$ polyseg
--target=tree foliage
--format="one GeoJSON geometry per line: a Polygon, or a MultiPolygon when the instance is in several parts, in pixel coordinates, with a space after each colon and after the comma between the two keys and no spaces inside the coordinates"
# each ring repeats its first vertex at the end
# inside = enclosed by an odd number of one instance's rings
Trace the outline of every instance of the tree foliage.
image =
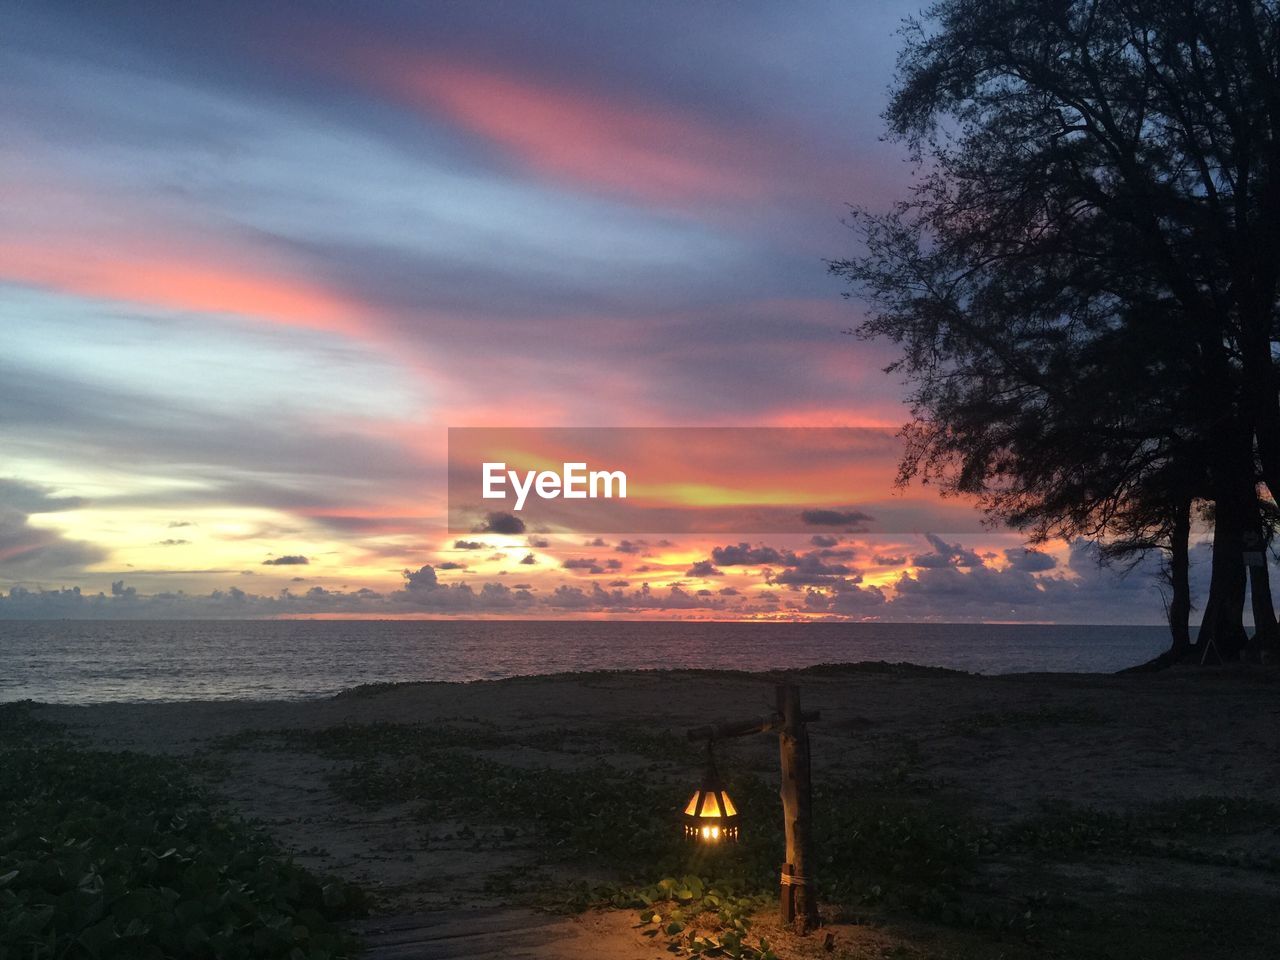
{"type": "Polygon", "coordinates": [[[891,134],[907,144],[920,171],[911,194],[887,214],[855,209],[852,222],[866,248],[859,256],[831,263],[871,308],[860,334],[894,340],[903,350],[895,367],[911,383],[913,409],[902,479],[921,477],[978,498],[994,518],[1043,536],[1096,536],[1118,554],[1160,545],[1185,552],[1182,520],[1193,501],[1212,503],[1215,526],[1214,583],[1205,614],[1213,636],[1239,647],[1239,612],[1244,596],[1241,536],[1262,524],[1257,483],[1280,489],[1280,405],[1274,361],[1277,272],[1280,268],[1280,25],[1275,2],[945,0],[905,27],[898,79],[886,116],[891,134]]]}

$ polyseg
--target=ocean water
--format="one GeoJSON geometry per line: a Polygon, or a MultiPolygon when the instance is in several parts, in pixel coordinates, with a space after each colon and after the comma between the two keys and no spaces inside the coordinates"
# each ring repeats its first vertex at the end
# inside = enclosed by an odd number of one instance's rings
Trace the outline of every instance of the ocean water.
{"type": "Polygon", "coordinates": [[[603,669],[705,668],[759,670],[870,660],[902,661],[990,674],[1018,672],[1110,672],[1147,660],[1167,647],[1169,635],[1164,627],[869,623],[824,624],[507,621],[0,621],[0,701],[24,699],[63,703],[213,699],[288,699],[326,696],[365,682],[430,680],[460,681],[603,669]]]}

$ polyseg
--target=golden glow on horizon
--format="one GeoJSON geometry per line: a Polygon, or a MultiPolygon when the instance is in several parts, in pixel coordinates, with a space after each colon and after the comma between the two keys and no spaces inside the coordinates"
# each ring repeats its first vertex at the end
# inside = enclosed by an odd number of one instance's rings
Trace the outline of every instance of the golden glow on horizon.
{"type": "Polygon", "coordinates": [[[635,483],[633,487],[636,495],[630,498],[675,506],[709,508],[739,506],[818,506],[845,503],[848,498],[847,492],[788,488],[735,488],[703,483],[680,483],[646,484],[635,483]]]}
{"type": "MultiPolygon", "coordinates": [[[[599,544],[580,535],[513,536],[437,534],[424,553],[421,539],[405,534],[366,537],[354,543],[333,535],[325,526],[285,511],[206,507],[181,510],[92,504],[74,509],[34,515],[30,526],[52,531],[73,540],[112,545],[106,556],[87,569],[103,579],[87,585],[92,592],[119,578],[145,592],[176,590],[202,594],[232,586],[269,596],[287,587],[299,593],[317,584],[331,590],[371,589],[385,595],[403,588],[402,570],[433,564],[440,584],[470,584],[477,592],[487,581],[529,586],[535,598],[547,598],[562,584],[590,592],[596,585],[625,599],[646,587],[664,597],[673,587],[687,595],[706,594],[702,606],[661,605],[621,610],[560,610],[541,606],[513,611],[437,611],[375,613],[389,618],[596,619],[669,619],[751,621],[828,619],[826,610],[802,608],[805,592],[815,587],[765,584],[761,578],[769,564],[729,565],[707,574],[691,575],[692,568],[710,557],[726,538],[711,535],[661,546],[657,539],[626,553],[617,551],[614,537],[599,544]],[[565,568],[566,559],[594,558],[598,569],[565,568]],[[265,562],[286,555],[306,556],[308,563],[278,565],[265,562]],[[457,539],[481,544],[477,549],[455,548],[457,539]],[[531,541],[546,538],[547,546],[530,546],[531,541]]],[[[891,599],[902,576],[918,578],[925,569],[910,560],[923,546],[912,537],[868,538],[854,536],[841,544],[853,557],[828,560],[846,566],[862,589],[876,588],[891,599]],[[872,564],[874,556],[892,553],[903,556],[903,564],[872,564]]],[[[1069,551],[1065,544],[1048,544],[1044,549],[1064,567],[1069,551]]],[[[803,537],[792,537],[790,548],[800,555],[814,548],[803,537]]],[[[1010,563],[986,549],[990,569],[1006,569],[1010,563]]],[[[339,619],[349,615],[340,611],[318,611],[305,616],[339,619]]]]}
{"type": "MultiPolygon", "coordinates": [[[[843,535],[828,556],[807,536],[672,535],[672,543],[657,535],[633,536],[627,550],[616,549],[624,537],[532,532],[524,535],[448,534],[437,526],[427,535],[413,532],[414,526],[431,523],[435,515],[412,499],[321,511],[217,506],[137,507],[139,499],[175,503],[207,492],[208,485],[186,477],[122,476],[104,471],[92,483],[50,485],[50,497],[83,498],[74,508],[32,514],[29,527],[102,548],[104,556],[85,568],[84,589],[94,593],[121,579],[141,594],[182,591],[199,596],[233,587],[270,598],[286,588],[298,596],[315,587],[349,593],[365,587],[387,598],[405,587],[402,571],[432,565],[442,586],[468,585],[478,594],[487,582],[530,589],[536,603],[513,610],[407,611],[400,608],[290,612],[291,617],[325,619],[384,617],[391,619],[597,619],[769,622],[824,621],[833,615],[821,605],[805,608],[810,592],[832,597],[832,581],[765,583],[765,571],[772,567],[781,575],[787,564],[757,563],[716,567],[713,549],[745,542],[801,556],[813,552],[861,589],[879,589],[886,599],[895,598],[901,577],[919,578],[925,571],[913,558],[931,548],[919,535],[843,535]],[[560,587],[582,591],[589,600],[597,588],[607,591],[619,609],[568,609],[545,603],[560,587]],[[308,558],[306,563],[276,564],[265,562],[289,554],[308,558]],[[569,559],[592,559],[596,567],[565,567],[569,559]],[[459,539],[480,544],[475,550],[454,547],[459,539]],[[646,603],[630,603],[644,591],[646,603]],[[694,570],[709,559],[712,567],[694,570]]],[[[713,484],[660,485],[660,495],[714,504],[731,495],[713,484]]],[[[981,554],[992,571],[1012,565],[991,542],[1012,544],[1008,537],[997,535],[982,541],[965,538],[966,547],[981,554]]],[[[1070,577],[1068,545],[1056,543],[1042,549],[1058,561],[1058,574],[1070,577]]],[[[779,498],[813,502],[813,494],[793,495],[783,491],[779,498]]],[[[38,587],[56,585],[12,578],[6,582],[38,587]]]]}

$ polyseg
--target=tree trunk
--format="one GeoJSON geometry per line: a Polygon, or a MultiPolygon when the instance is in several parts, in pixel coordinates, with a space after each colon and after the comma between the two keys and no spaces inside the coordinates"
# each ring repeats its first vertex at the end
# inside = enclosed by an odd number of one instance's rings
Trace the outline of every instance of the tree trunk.
{"type": "Polygon", "coordinates": [[[1271,591],[1268,565],[1268,542],[1264,531],[1261,511],[1255,494],[1252,501],[1246,530],[1250,535],[1246,544],[1252,611],[1255,627],[1254,635],[1248,642],[1243,652],[1246,659],[1260,663],[1274,659],[1280,644],[1280,628],[1277,624],[1271,591]]]}
{"type": "Polygon", "coordinates": [[[1211,663],[1238,658],[1247,641],[1242,617],[1246,588],[1246,574],[1243,562],[1242,520],[1238,494],[1233,491],[1224,491],[1224,495],[1215,502],[1215,513],[1210,590],[1193,654],[1200,663],[1211,663]]]}
{"type": "Polygon", "coordinates": [[[1171,533],[1168,567],[1168,576],[1172,594],[1168,610],[1168,616],[1171,633],[1171,646],[1167,656],[1171,662],[1177,662],[1187,658],[1191,648],[1189,617],[1192,606],[1189,579],[1189,547],[1191,499],[1187,497],[1177,505],[1171,533]]]}
{"type": "MultiPolygon", "coordinates": [[[[1280,380],[1277,376],[1273,347],[1275,284],[1274,249],[1269,256],[1253,244],[1249,250],[1258,257],[1257,266],[1267,265],[1260,278],[1261,284],[1251,289],[1249,284],[1240,282],[1237,295],[1243,297],[1241,308],[1243,333],[1241,351],[1245,390],[1262,479],[1273,499],[1280,503],[1280,380]]],[[[1261,563],[1249,565],[1250,590],[1255,631],[1244,651],[1246,658],[1256,663],[1275,659],[1280,650],[1280,635],[1270,590],[1267,541],[1256,491],[1250,501],[1249,528],[1255,537],[1248,549],[1261,551],[1261,563]]],[[[1271,204],[1278,200],[1274,189],[1267,193],[1271,204]]],[[[1253,17],[1250,9],[1246,11],[1246,23],[1253,17]]]]}
{"type": "Polygon", "coordinates": [[[1162,572],[1163,579],[1171,587],[1171,596],[1166,611],[1171,633],[1171,645],[1167,650],[1148,661],[1119,671],[1123,673],[1154,672],[1194,659],[1190,636],[1189,617],[1192,606],[1189,579],[1189,542],[1192,499],[1189,495],[1174,506],[1169,538],[1169,556],[1162,572]]]}
{"type": "Polygon", "coordinates": [[[1269,575],[1264,552],[1264,564],[1249,566],[1252,609],[1256,630],[1245,647],[1244,655],[1247,660],[1257,663],[1273,662],[1280,651],[1280,628],[1277,624],[1270,588],[1269,575]]]}

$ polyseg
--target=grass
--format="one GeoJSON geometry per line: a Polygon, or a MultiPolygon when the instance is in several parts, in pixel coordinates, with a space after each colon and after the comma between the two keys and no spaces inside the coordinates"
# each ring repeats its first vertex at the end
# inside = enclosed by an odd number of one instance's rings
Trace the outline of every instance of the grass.
{"type": "Polygon", "coordinates": [[[1051,806],[1044,814],[1023,821],[1007,829],[1007,843],[1022,850],[1063,859],[1095,855],[1131,855],[1202,864],[1244,868],[1269,873],[1280,873],[1280,856],[1221,848],[1220,839],[1251,830],[1275,830],[1280,822],[1280,804],[1244,798],[1206,796],[1158,803],[1119,812],[1097,810],[1061,804],[1051,806]]]}
{"type": "Polygon", "coordinates": [[[1093,707],[1060,706],[1042,706],[1032,710],[983,711],[960,719],[953,726],[959,732],[971,735],[994,729],[1006,729],[1029,731],[1064,725],[1093,726],[1104,724],[1107,720],[1093,707]]]}
{"type": "MultiPolygon", "coordinates": [[[[1156,879],[1173,864],[1235,868],[1271,875],[1280,868],[1272,857],[1228,849],[1233,834],[1276,828],[1280,805],[1231,797],[1204,797],[1104,811],[1058,803],[1015,823],[986,822],[941,783],[926,776],[919,746],[903,739],[861,778],[814,784],[822,899],[844,920],[888,926],[935,945],[930,956],[1207,959],[1265,956],[1261,945],[1280,934],[1280,903],[1261,894],[1189,889],[1119,891],[1107,878],[1113,869],[1139,870],[1156,879]]],[[[697,775],[697,753],[668,732],[602,727],[588,734],[559,731],[508,733],[474,722],[439,726],[379,724],[257,735],[262,744],[284,736],[289,743],[343,761],[332,774],[331,787],[341,798],[368,810],[404,803],[424,825],[448,824],[449,837],[476,837],[476,844],[531,846],[538,862],[491,877],[490,893],[564,911],[602,905],[637,910],[641,926],[675,953],[768,958],[774,949],[750,931],[751,910],[775,896],[782,837],[774,783],[721,757],[728,788],[744,816],[744,840],[737,847],[708,851],[679,839],[675,815],[697,775]],[[500,748],[560,749],[571,762],[535,768],[504,763],[500,748]],[[608,762],[625,756],[645,763],[608,762]]],[[[1099,723],[1092,711],[1047,709],[977,715],[971,729],[1099,723]]]]}
{"type": "Polygon", "coordinates": [[[267,837],[236,817],[225,814],[178,760],[135,754],[84,749],[32,715],[28,703],[0,704],[0,956],[0,960],[42,960],[46,958],[279,958],[321,960],[354,955],[359,947],[337,923],[364,910],[361,891],[342,882],[317,878],[292,862],[267,837]]]}
{"type": "MultiPolygon", "coordinates": [[[[580,762],[574,766],[527,768],[503,763],[485,753],[504,747],[565,750],[582,732],[553,730],[504,735],[488,727],[375,723],[342,725],[316,730],[251,731],[218,741],[219,750],[297,748],[345,761],[330,777],[331,788],[341,798],[367,811],[411,803],[414,817],[425,824],[460,821],[471,836],[483,825],[509,828],[503,835],[512,840],[537,834],[563,859],[594,859],[623,870],[647,868],[656,863],[675,869],[685,866],[689,849],[672,830],[666,811],[684,800],[684,785],[674,786],[672,774],[700,761],[698,752],[672,734],[609,728],[619,739],[607,752],[649,759],[647,764],[619,766],[598,758],[600,745],[578,742],[573,753],[580,762]]],[[[766,823],[777,797],[759,778],[742,774],[727,785],[744,813],[766,823]]],[[[757,843],[770,859],[773,835],[757,835],[757,843]]],[[[765,872],[771,875],[777,865],[770,863],[765,872]]]]}
{"type": "MultiPolygon", "coordinates": [[[[299,749],[337,758],[356,758],[372,756],[413,756],[447,749],[477,751],[514,747],[568,753],[589,752],[596,747],[595,738],[584,739],[582,732],[560,727],[507,734],[494,723],[476,718],[455,718],[451,722],[430,725],[383,722],[346,723],[320,729],[247,730],[215,739],[210,746],[216,752],[251,747],[258,750],[299,749]]],[[[619,723],[609,726],[604,734],[614,753],[628,753],[653,760],[697,762],[703,749],[669,730],[638,729],[634,724],[619,723]]]]}

